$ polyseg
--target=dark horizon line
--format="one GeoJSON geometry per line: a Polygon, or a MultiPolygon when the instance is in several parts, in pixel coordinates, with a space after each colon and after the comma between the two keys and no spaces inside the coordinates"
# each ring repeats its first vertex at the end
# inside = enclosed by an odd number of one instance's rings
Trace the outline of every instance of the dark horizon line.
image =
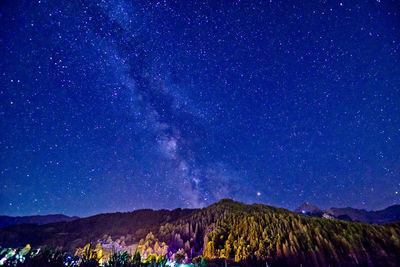
{"type": "Polygon", "coordinates": [[[264,203],[248,203],[232,199],[233,198],[221,198],[221,199],[208,205],[202,206],[204,207],[192,208],[179,207],[171,208],[161,208],[157,209],[151,208],[141,208],[124,211],[114,211],[102,212],[89,215],[77,216],[79,215],[69,215],[62,213],[54,213],[39,215],[41,214],[21,215],[14,216],[12,215],[0,214],[0,217],[9,217],[14,218],[29,217],[33,217],[38,216],[36,217],[55,216],[64,216],[72,218],[73,217],[77,217],[78,219],[85,218],[105,214],[122,213],[126,213],[138,211],[143,210],[151,210],[156,211],[165,210],[172,211],[178,209],[201,209],[210,206],[223,200],[231,200],[235,202],[239,202],[248,205],[258,204],[270,206],[278,208],[282,208],[295,213],[295,209],[306,203],[315,206],[323,211],[333,208],[339,208],[341,209],[350,208],[358,210],[364,210],[368,212],[376,212],[384,210],[391,207],[400,205],[400,203],[392,204],[380,209],[373,209],[355,208],[350,206],[342,207],[337,207],[333,206],[329,208],[321,208],[317,205],[313,204],[312,202],[306,201],[302,202],[299,206],[292,210],[288,208],[277,206],[272,205],[264,203]]]}

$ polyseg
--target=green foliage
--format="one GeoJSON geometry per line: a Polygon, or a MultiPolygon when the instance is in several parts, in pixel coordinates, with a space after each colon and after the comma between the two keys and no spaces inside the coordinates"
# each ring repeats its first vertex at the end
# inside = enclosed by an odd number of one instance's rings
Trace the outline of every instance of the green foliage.
{"type": "Polygon", "coordinates": [[[32,267],[68,267],[87,266],[83,264],[78,265],[78,258],[73,257],[64,252],[57,250],[53,250],[49,247],[45,247],[42,249],[38,249],[32,250],[29,244],[22,249],[3,249],[0,253],[0,265],[5,266],[16,266],[23,267],[21,266],[32,267]]]}
{"type": "Polygon", "coordinates": [[[224,214],[216,221],[214,229],[208,234],[203,256],[213,259],[226,259],[230,261],[251,263],[255,264],[265,262],[277,264],[284,266],[305,265],[325,266],[330,265],[383,265],[381,264],[396,266],[400,265],[400,248],[399,243],[400,229],[398,224],[376,226],[358,223],[351,223],[338,220],[322,219],[299,215],[283,209],[279,209],[263,205],[247,205],[235,202],[225,201],[217,204],[224,206],[224,214]]]}
{"type": "Polygon", "coordinates": [[[195,265],[196,266],[203,267],[208,266],[208,260],[205,258],[201,256],[198,256],[194,258],[193,257],[192,261],[195,265]]]}
{"type": "Polygon", "coordinates": [[[151,254],[142,262],[139,260],[141,259],[140,255],[137,251],[133,256],[127,252],[119,252],[115,251],[110,254],[107,260],[100,256],[102,247],[98,245],[93,249],[89,243],[85,247],[77,250],[77,256],[72,256],[65,252],[54,250],[48,247],[42,249],[32,250],[29,245],[22,249],[13,249],[9,248],[0,250],[0,259],[5,259],[0,262],[0,266],[37,267],[98,267],[102,266],[107,267],[144,267],[148,266],[155,267],[165,267],[168,260],[166,255],[161,255],[151,254]],[[100,263],[103,258],[104,264],[100,263]]]}
{"type": "Polygon", "coordinates": [[[209,260],[207,258],[203,257],[202,258],[200,264],[200,266],[208,266],[209,264],[209,260]]]}
{"type": "Polygon", "coordinates": [[[139,264],[135,265],[133,262],[133,257],[125,251],[125,252],[120,253],[116,252],[113,252],[110,256],[108,262],[104,265],[107,267],[122,267],[139,266],[139,264]]]}
{"type": "Polygon", "coordinates": [[[137,250],[140,254],[141,256],[146,258],[147,257],[152,254],[161,255],[166,255],[168,252],[168,244],[167,246],[165,242],[159,242],[159,240],[154,236],[152,232],[148,233],[145,239],[141,239],[137,248],[137,250]]]}
{"type": "Polygon", "coordinates": [[[157,259],[157,255],[155,254],[151,254],[147,256],[144,262],[147,263],[152,263],[152,264],[156,263],[157,259]]]}
{"type": "Polygon", "coordinates": [[[97,244],[95,248],[92,248],[92,245],[89,243],[82,248],[78,248],[75,253],[75,256],[80,257],[82,261],[82,265],[90,267],[92,266],[94,267],[104,263],[103,252],[103,248],[101,244],[97,244]]]}
{"type": "Polygon", "coordinates": [[[140,265],[141,261],[141,256],[139,252],[137,251],[136,251],[133,257],[133,264],[136,265],[140,265]]]}
{"type": "Polygon", "coordinates": [[[157,260],[157,262],[156,260],[158,266],[163,267],[165,266],[168,260],[166,256],[167,255],[158,255],[157,260]]]}
{"type": "Polygon", "coordinates": [[[196,256],[198,257],[194,257],[192,260],[193,263],[197,266],[201,263],[202,257],[203,256],[196,256]]]}
{"type": "Polygon", "coordinates": [[[19,257],[26,257],[25,262],[36,262],[26,266],[77,266],[78,256],[82,259],[80,266],[97,266],[102,263],[108,266],[165,266],[167,257],[181,263],[186,259],[192,259],[197,266],[203,266],[227,262],[231,264],[253,266],[297,266],[301,265],[306,266],[400,266],[400,224],[373,225],[310,217],[296,214],[287,210],[258,204],[248,205],[226,199],[205,208],[194,210],[155,211],[145,210],[130,213],[104,214],[67,223],[38,226],[32,225],[24,225],[0,229],[0,243],[17,242],[21,248],[26,244],[21,242],[30,238],[36,243],[35,247],[47,244],[73,251],[80,246],[75,257],[69,257],[66,265],[67,254],[57,251],[33,250],[28,247],[20,250],[4,249],[0,252],[1,259],[7,255],[7,263],[14,262],[11,266],[21,260],[14,255],[21,252],[19,257]],[[138,248],[133,257],[127,253],[113,254],[109,257],[101,245],[94,248],[84,243],[102,239],[109,241],[120,240],[119,244],[138,248]],[[149,263],[141,263],[141,259],[147,259],[149,263]]]}

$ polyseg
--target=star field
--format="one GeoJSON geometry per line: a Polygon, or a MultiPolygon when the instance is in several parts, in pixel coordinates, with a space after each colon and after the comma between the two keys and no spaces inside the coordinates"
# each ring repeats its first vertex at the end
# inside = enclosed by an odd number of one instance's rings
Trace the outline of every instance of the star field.
{"type": "Polygon", "coordinates": [[[202,1],[100,1],[78,0],[62,3],[55,1],[6,1],[0,3],[0,214],[17,215],[60,213],[83,216],[104,212],[123,211],[145,208],[201,207],[227,197],[250,203],[256,202],[293,209],[306,200],[323,208],[333,206],[378,209],[400,202],[400,58],[400,3],[396,1],[202,1]]]}

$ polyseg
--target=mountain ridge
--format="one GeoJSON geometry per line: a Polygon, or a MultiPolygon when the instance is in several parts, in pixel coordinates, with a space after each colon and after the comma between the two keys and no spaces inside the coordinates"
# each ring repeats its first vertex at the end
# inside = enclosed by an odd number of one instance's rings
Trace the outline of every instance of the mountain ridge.
{"type": "Polygon", "coordinates": [[[339,266],[355,265],[374,266],[400,266],[400,260],[396,255],[400,255],[400,223],[394,223],[375,226],[361,223],[304,216],[285,209],[261,204],[246,204],[228,199],[224,199],[209,206],[199,209],[152,210],[148,209],[124,213],[101,214],[68,222],[54,223],[46,225],[13,225],[0,230],[0,245],[4,247],[22,247],[28,243],[35,247],[50,246],[70,251],[77,251],[88,243],[97,244],[104,248],[132,251],[139,251],[144,258],[152,254],[166,254],[171,260],[177,254],[183,255],[188,262],[198,256],[217,262],[223,260],[254,266],[267,264],[282,266],[339,266]]]}
{"type": "Polygon", "coordinates": [[[76,216],[69,216],[62,214],[50,214],[48,215],[41,215],[19,216],[14,216],[0,215],[0,228],[3,228],[11,225],[26,224],[37,224],[39,225],[51,223],[62,222],[72,221],[80,218],[76,216]]]}
{"type": "Polygon", "coordinates": [[[293,211],[297,213],[305,214],[316,217],[321,217],[337,219],[356,222],[360,222],[372,224],[380,224],[385,223],[396,222],[400,221],[400,204],[391,205],[386,208],[379,210],[374,210],[358,209],[350,207],[340,208],[333,207],[323,210],[314,205],[313,205],[308,202],[305,202],[293,211]]]}

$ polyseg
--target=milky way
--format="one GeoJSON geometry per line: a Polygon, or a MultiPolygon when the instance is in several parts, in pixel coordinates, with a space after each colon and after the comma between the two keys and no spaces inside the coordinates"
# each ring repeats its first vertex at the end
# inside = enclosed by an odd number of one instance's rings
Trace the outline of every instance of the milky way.
{"type": "Polygon", "coordinates": [[[125,211],[144,208],[202,207],[226,197],[249,203],[259,202],[291,209],[306,201],[323,207],[342,206],[376,209],[400,202],[400,3],[396,1],[273,1],[194,1],[95,1],[6,1],[1,2],[0,31],[0,95],[1,99],[0,166],[0,213],[10,215],[61,213],[84,216],[102,212],[125,211]]]}

